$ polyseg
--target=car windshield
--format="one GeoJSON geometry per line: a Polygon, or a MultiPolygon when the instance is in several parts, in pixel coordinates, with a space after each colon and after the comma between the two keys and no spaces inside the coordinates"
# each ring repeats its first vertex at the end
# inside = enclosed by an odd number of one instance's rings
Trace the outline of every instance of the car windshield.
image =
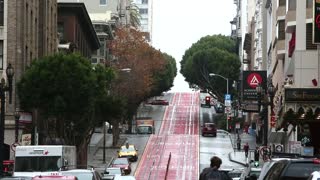
{"type": "Polygon", "coordinates": [[[135,148],[133,146],[129,146],[127,149],[126,146],[122,146],[121,148],[121,152],[130,152],[135,151],[135,148]]]}
{"type": "Polygon", "coordinates": [[[24,172],[43,171],[58,171],[61,166],[61,164],[59,160],[60,156],[36,156],[30,156],[26,157],[16,157],[15,170],[15,172],[24,172]]]}
{"type": "Polygon", "coordinates": [[[151,134],[152,132],[152,127],[145,126],[141,126],[139,127],[138,128],[138,132],[136,133],[143,134],[151,134]]]}
{"type": "Polygon", "coordinates": [[[78,180],[94,180],[93,173],[89,172],[76,172],[72,171],[74,172],[63,171],[62,174],[65,175],[71,175],[76,176],[78,180]]]}
{"type": "Polygon", "coordinates": [[[205,124],[205,127],[214,128],[216,126],[213,124],[205,124]]]}
{"type": "Polygon", "coordinates": [[[114,164],[118,165],[122,164],[123,165],[128,164],[128,160],[125,158],[117,158],[119,159],[115,159],[113,163],[114,164]]]}
{"type": "Polygon", "coordinates": [[[119,168],[113,168],[115,169],[111,168],[113,169],[110,168],[106,170],[106,174],[110,175],[121,174],[121,169],[119,168]]]}
{"type": "Polygon", "coordinates": [[[309,177],[312,172],[317,171],[320,169],[320,164],[308,163],[291,163],[284,175],[286,177],[298,177],[305,178],[309,177]]]}

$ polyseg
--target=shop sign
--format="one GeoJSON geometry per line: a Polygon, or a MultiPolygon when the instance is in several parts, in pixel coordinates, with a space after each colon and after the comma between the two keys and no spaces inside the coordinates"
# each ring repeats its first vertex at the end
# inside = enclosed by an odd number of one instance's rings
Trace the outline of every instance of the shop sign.
{"type": "Polygon", "coordinates": [[[257,98],[256,87],[260,84],[263,88],[265,91],[267,87],[267,72],[265,71],[243,71],[243,81],[242,79],[243,85],[243,100],[257,100],[257,98]]]}
{"type": "Polygon", "coordinates": [[[318,88],[288,88],[286,89],[285,90],[285,102],[316,102],[320,101],[320,89],[318,88]]]}
{"type": "Polygon", "coordinates": [[[313,34],[312,32],[313,36],[313,43],[316,44],[320,44],[320,0],[314,0],[313,3],[314,6],[313,11],[313,34]]]}

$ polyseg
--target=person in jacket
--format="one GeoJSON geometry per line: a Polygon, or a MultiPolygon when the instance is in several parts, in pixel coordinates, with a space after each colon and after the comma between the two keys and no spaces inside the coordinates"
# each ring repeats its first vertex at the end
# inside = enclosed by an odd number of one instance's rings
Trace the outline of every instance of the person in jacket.
{"type": "Polygon", "coordinates": [[[199,180],[232,180],[225,172],[219,171],[219,169],[222,163],[222,161],[219,157],[215,156],[213,156],[210,160],[210,167],[203,169],[203,171],[201,172],[199,180]]]}

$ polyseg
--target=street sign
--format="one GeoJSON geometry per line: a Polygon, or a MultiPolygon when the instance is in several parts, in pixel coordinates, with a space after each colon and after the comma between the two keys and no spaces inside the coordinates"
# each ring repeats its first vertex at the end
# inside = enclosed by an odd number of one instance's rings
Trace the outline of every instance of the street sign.
{"type": "Polygon", "coordinates": [[[231,100],[225,100],[225,106],[230,107],[231,105],[231,100]]]}
{"type": "Polygon", "coordinates": [[[231,100],[231,95],[229,94],[225,94],[225,100],[231,100]]]}

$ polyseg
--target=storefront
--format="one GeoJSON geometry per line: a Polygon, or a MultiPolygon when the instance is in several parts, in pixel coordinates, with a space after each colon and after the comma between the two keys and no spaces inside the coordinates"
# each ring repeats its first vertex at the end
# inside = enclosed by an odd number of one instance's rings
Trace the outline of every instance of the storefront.
{"type": "Polygon", "coordinates": [[[279,113],[279,117],[277,122],[276,131],[281,131],[285,132],[286,136],[284,142],[285,142],[286,152],[290,152],[297,151],[297,144],[300,144],[300,152],[305,155],[316,154],[320,153],[320,138],[316,138],[320,136],[320,88],[284,88],[284,105],[282,109],[279,113]]]}

